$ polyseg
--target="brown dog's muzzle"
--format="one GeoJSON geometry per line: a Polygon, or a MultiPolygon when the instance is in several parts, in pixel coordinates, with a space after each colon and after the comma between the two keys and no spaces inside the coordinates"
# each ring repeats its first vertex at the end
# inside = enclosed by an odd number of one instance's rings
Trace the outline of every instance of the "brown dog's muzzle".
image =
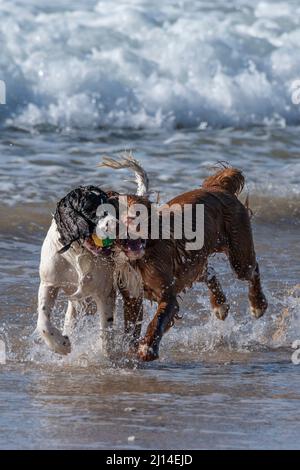
{"type": "Polygon", "coordinates": [[[135,260],[140,259],[144,256],[145,252],[146,244],[146,240],[140,239],[142,238],[136,239],[128,239],[130,238],[123,240],[119,240],[118,244],[121,249],[126,255],[130,260],[135,260]]]}

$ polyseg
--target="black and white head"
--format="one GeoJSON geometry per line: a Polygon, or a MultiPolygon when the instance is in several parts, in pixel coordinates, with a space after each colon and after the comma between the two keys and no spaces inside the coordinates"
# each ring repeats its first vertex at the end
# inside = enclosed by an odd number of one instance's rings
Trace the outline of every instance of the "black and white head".
{"type": "Polygon", "coordinates": [[[108,203],[108,195],[97,186],[80,186],[70,192],[58,202],[54,217],[60,237],[59,241],[63,246],[59,252],[63,253],[69,249],[74,242],[77,242],[96,255],[102,252],[107,255],[110,251],[110,247],[114,241],[110,239],[116,220],[112,214],[107,211],[102,211],[100,207],[108,203]],[[106,240],[110,240],[110,243],[102,243],[101,239],[106,240]]]}

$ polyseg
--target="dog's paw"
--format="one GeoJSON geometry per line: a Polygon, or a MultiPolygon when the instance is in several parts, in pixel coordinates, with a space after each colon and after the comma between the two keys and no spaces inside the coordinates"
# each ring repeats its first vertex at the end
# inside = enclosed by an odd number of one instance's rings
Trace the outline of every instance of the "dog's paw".
{"type": "Polygon", "coordinates": [[[213,312],[216,316],[218,319],[223,321],[227,318],[230,307],[228,304],[224,303],[225,304],[222,304],[213,308],[213,312]]]}
{"type": "Polygon", "coordinates": [[[251,315],[257,319],[263,316],[268,307],[268,303],[265,297],[263,295],[256,304],[257,305],[253,305],[253,303],[250,303],[250,309],[251,315]]]}
{"type": "Polygon", "coordinates": [[[59,330],[51,325],[50,326],[39,328],[40,334],[49,348],[56,353],[62,355],[68,355],[71,351],[71,344],[68,336],[63,336],[59,330]]]}
{"type": "Polygon", "coordinates": [[[263,316],[266,310],[266,308],[261,308],[250,306],[250,311],[252,316],[257,319],[263,316]]]}
{"type": "Polygon", "coordinates": [[[141,341],[138,347],[137,353],[138,359],[143,360],[141,361],[147,362],[152,361],[158,359],[159,355],[158,352],[158,348],[154,348],[153,346],[150,346],[143,341],[141,341]]]}
{"type": "Polygon", "coordinates": [[[36,344],[41,344],[42,342],[42,338],[40,332],[40,331],[37,327],[30,336],[30,339],[36,344]]]}
{"type": "Polygon", "coordinates": [[[132,341],[129,345],[127,354],[132,357],[136,356],[139,346],[140,345],[138,341],[132,341]]]}
{"type": "Polygon", "coordinates": [[[264,312],[263,310],[259,308],[255,308],[250,306],[250,311],[252,316],[258,319],[259,318],[262,316],[263,316],[264,312]]]}

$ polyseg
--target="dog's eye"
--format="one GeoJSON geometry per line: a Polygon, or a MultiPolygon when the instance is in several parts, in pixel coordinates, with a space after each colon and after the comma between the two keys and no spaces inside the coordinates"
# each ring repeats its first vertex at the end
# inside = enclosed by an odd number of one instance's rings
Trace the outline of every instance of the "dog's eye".
{"type": "Polygon", "coordinates": [[[100,220],[108,216],[108,212],[107,211],[103,211],[105,212],[99,217],[99,221],[100,220]]]}

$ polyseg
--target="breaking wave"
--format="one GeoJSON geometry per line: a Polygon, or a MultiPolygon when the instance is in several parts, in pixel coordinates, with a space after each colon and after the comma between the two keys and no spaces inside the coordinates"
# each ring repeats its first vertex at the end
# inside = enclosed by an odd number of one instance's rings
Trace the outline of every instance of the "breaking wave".
{"type": "Polygon", "coordinates": [[[1,105],[1,124],[27,128],[43,125],[63,127],[114,127],[137,128],[211,127],[246,126],[254,124],[273,125],[300,124],[299,106],[292,102],[293,84],[300,76],[300,66],[298,49],[300,34],[300,7],[297,1],[282,2],[273,0],[259,1],[239,0],[209,2],[185,0],[178,1],[134,0],[115,2],[111,0],[82,2],[66,0],[55,0],[48,5],[32,0],[26,2],[1,0],[1,39],[0,79],[5,81],[7,90],[6,105],[1,105]]]}

